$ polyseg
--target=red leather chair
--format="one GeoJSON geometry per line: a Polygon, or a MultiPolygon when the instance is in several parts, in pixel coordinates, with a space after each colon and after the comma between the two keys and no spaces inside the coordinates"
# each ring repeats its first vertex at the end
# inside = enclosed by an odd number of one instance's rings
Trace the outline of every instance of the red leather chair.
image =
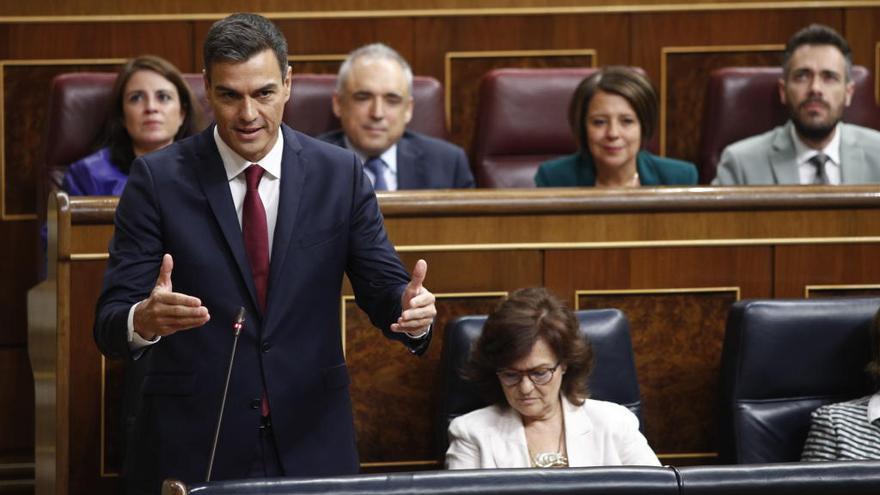
{"type": "MultiPolygon", "coordinates": [[[[473,146],[474,157],[473,164],[478,186],[494,188],[534,187],[533,179],[539,165],[546,160],[573,153],[578,149],[577,141],[571,132],[568,121],[568,107],[574,91],[582,80],[596,72],[597,68],[509,68],[490,71],[481,79],[475,136],[473,146]]],[[[656,152],[658,140],[655,136],[646,148],[656,152]]]]}
{"type": "MultiPolygon", "coordinates": [[[[340,124],[332,110],[332,96],[335,90],[337,78],[335,74],[298,74],[293,75],[291,97],[285,108],[283,119],[288,125],[309,135],[316,136],[340,128],[340,124]]],[[[446,120],[442,85],[434,78],[422,76],[415,76],[413,82],[414,111],[408,129],[442,139],[447,139],[446,120]]]]}
{"type": "Polygon", "coordinates": [[[569,128],[567,117],[569,103],[576,87],[584,78],[596,72],[596,68],[556,68],[528,69],[508,68],[489,71],[481,80],[473,151],[474,155],[473,168],[479,186],[493,188],[534,187],[533,178],[540,163],[549,159],[573,153],[577,148],[577,143],[569,128]]]}
{"type": "MultiPolygon", "coordinates": [[[[715,177],[717,165],[723,150],[726,146],[742,139],[765,132],[785,122],[788,118],[787,110],[779,100],[777,81],[782,77],[782,69],[778,67],[732,67],[715,70],[710,75],[705,101],[698,164],[701,183],[708,184],[715,177]]],[[[874,78],[864,66],[853,66],[852,73],[855,89],[851,105],[844,112],[844,121],[880,130],[880,115],[874,98],[874,78]]]]}
{"type": "MultiPolygon", "coordinates": [[[[116,79],[116,73],[99,72],[64,73],[53,79],[49,104],[46,134],[45,167],[46,177],[50,184],[59,186],[69,164],[89,154],[103,129],[109,110],[112,87],[116,79]]],[[[213,121],[213,115],[206,101],[202,74],[183,74],[184,79],[190,87],[196,100],[203,110],[203,122],[213,121]]]]}

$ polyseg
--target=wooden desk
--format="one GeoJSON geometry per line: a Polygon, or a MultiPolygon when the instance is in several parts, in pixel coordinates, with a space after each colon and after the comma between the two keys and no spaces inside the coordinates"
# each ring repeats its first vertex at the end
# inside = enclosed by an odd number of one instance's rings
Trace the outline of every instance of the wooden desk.
{"type": "MultiPolygon", "coordinates": [[[[519,287],[546,285],[577,308],[619,307],[630,317],[648,439],[663,461],[672,464],[713,463],[715,453],[717,375],[727,307],[741,298],[792,298],[880,293],[880,187],[872,186],[818,187],[644,188],[625,193],[594,189],[439,191],[381,193],[380,200],[390,236],[408,267],[421,257],[430,263],[426,285],[439,297],[435,341],[424,358],[410,357],[399,344],[384,340],[355,306],[346,283],[340,303],[362,466],[366,470],[434,469],[440,467],[435,456],[434,420],[439,399],[439,362],[445,322],[458,315],[489,312],[504,294],[519,287]]],[[[29,344],[36,385],[36,472],[38,493],[110,493],[116,488],[120,457],[115,445],[119,437],[118,403],[121,386],[119,365],[102,359],[92,340],[94,305],[101,285],[116,198],[71,198],[59,194],[50,205],[50,278],[29,294],[29,344]]]]}

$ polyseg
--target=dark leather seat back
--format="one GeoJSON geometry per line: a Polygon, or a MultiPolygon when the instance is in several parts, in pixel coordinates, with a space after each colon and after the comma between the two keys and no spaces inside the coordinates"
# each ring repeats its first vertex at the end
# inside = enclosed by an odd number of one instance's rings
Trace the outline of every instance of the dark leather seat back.
{"type": "MultiPolygon", "coordinates": [[[[336,89],[336,74],[293,74],[291,97],[284,109],[284,123],[313,137],[340,128],[340,124],[332,110],[332,95],[336,89]]],[[[443,86],[434,78],[423,76],[414,76],[413,87],[414,110],[412,119],[408,125],[408,129],[442,139],[447,139],[443,86]]]]}
{"type": "Polygon", "coordinates": [[[829,299],[740,301],[733,305],[729,313],[722,354],[721,379],[721,462],[752,463],[798,461],[809,428],[811,412],[822,405],[865,395],[873,391],[864,369],[870,358],[869,327],[880,302],[878,298],[837,298],[829,299]]]}
{"type": "MultiPolygon", "coordinates": [[[[718,162],[724,148],[731,143],[765,132],[785,122],[788,118],[787,110],[779,100],[778,81],[782,76],[782,69],[778,67],[730,67],[716,70],[710,74],[705,100],[699,156],[700,183],[709,183],[715,177],[718,162]]],[[[880,130],[880,115],[874,98],[874,76],[863,66],[854,66],[852,72],[855,90],[851,104],[844,112],[843,121],[880,130]]]]}
{"type": "Polygon", "coordinates": [[[880,461],[869,462],[817,462],[762,464],[753,464],[745,466],[711,466],[685,467],[677,469],[682,495],[826,495],[831,494],[864,495],[880,493],[880,461]]]}
{"type": "MultiPolygon", "coordinates": [[[[591,398],[613,402],[626,406],[638,416],[641,424],[641,406],[639,389],[630,337],[629,323],[625,315],[617,309],[576,311],[582,334],[592,344],[594,360],[588,386],[591,398]]],[[[487,315],[463,316],[446,325],[441,361],[444,389],[437,431],[438,458],[444,456],[447,445],[447,431],[449,423],[456,417],[489,405],[476,386],[460,377],[460,371],[468,358],[472,345],[480,335],[487,315]]]]}
{"type": "Polygon", "coordinates": [[[466,494],[529,495],[544,493],[563,495],[643,495],[647,493],[654,495],[679,495],[676,472],[672,468],[656,467],[618,467],[605,467],[558,469],[508,469],[445,471],[344,476],[328,478],[257,480],[215,482],[190,486],[186,493],[206,495],[221,494],[315,494],[356,495],[433,495],[466,494]]]}
{"type": "MultiPolygon", "coordinates": [[[[82,72],[61,74],[55,77],[52,82],[48,107],[43,169],[38,177],[37,188],[40,218],[44,218],[45,203],[44,199],[53,188],[60,188],[62,178],[71,163],[91,153],[103,130],[109,111],[112,88],[117,76],[116,72],[82,72]]],[[[184,79],[190,87],[196,102],[202,110],[201,122],[205,124],[213,120],[213,115],[205,97],[203,78],[201,74],[183,74],[184,79]]]]}

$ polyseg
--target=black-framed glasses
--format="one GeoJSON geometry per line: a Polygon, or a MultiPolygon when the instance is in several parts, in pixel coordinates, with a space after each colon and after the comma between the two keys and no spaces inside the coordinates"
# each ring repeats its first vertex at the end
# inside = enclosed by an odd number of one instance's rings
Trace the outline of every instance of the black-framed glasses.
{"type": "Polygon", "coordinates": [[[523,371],[508,369],[503,369],[496,372],[500,382],[505,386],[513,386],[518,385],[526,375],[535,385],[545,385],[552,380],[554,373],[561,363],[557,363],[554,367],[539,367],[523,371]]]}

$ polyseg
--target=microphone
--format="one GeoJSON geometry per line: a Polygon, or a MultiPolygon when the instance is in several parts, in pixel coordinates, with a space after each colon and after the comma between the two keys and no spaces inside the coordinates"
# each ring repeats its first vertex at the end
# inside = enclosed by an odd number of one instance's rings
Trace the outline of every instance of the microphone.
{"type": "Polygon", "coordinates": [[[238,340],[245,321],[245,307],[240,307],[233,323],[234,337],[232,349],[227,368],[226,378],[221,401],[215,430],[208,463],[206,478],[206,482],[210,482],[215,455],[227,396],[233,363],[237,347],[238,340]]]}

